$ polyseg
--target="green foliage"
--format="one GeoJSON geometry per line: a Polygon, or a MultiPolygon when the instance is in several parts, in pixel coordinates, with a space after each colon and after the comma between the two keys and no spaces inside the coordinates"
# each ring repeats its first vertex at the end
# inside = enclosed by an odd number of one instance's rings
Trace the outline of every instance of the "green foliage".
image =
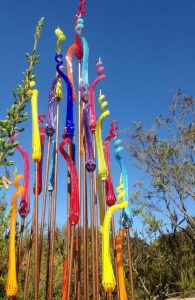
{"type": "MultiPolygon", "coordinates": [[[[37,45],[42,29],[44,21],[44,18],[41,18],[38,23],[35,31],[34,38],[34,44],[33,48],[32,53],[26,53],[26,57],[28,64],[28,68],[23,73],[23,77],[22,84],[18,84],[18,85],[13,94],[15,101],[7,111],[6,120],[0,120],[0,166],[8,166],[13,165],[13,161],[8,160],[14,153],[14,149],[19,142],[10,143],[10,137],[13,136],[15,130],[22,132],[25,129],[22,127],[18,127],[18,125],[26,121],[28,117],[28,113],[23,111],[25,110],[26,106],[30,100],[30,95],[29,97],[28,91],[30,87],[30,83],[36,76],[32,74],[35,66],[38,63],[40,56],[36,54],[37,49],[37,45]]],[[[0,176],[0,189],[2,186],[2,176],[0,176]]]]}
{"type": "MultiPolygon", "coordinates": [[[[135,232],[131,240],[134,283],[135,287],[136,299],[164,299],[172,295],[189,295],[195,292],[195,267],[194,262],[195,258],[195,254],[193,242],[181,231],[174,234],[164,234],[148,244],[145,239],[141,239],[135,232]]],[[[55,254],[54,259],[53,288],[53,299],[61,299],[62,295],[62,287],[63,261],[66,256],[67,244],[67,240],[63,229],[56,228],[55,254]]],[[[7,222],[2,240],[0,238],[0,299],[6,299],[6,293],[5,289],[7,273],[9,237],[8,223],[7,222]]],[[[29,229],[26,224],[24,231],[23,247],[21,254],[21,259],[19,277],[18,281],[19,285],[19,291],[16,299],[22,299],[26,271],[29,246],[29,229]]],[[[45,299],[46,283],[47,257],[47,234],[46,232],[43,241],[43,247],[41,269],[39,291],[39,300],[45,299]]],[[[123,261],[125,273],[125,280],[128,296],[130,294],[128,260],[127,241],[124,236],[123,245],[123,261]]],[[[28,292],[27,299],[33,299],[34,265],[34,247],[32,244],[32,252],[28,286],[28,292]]],[[[92,257],[90,227],[88,233],[89,285],[90,300],[92,297],[92,267],[91,263],[92,257]]],[[[101,236],[99,233],[99,264],[100,266],[99,273],[100,290],[101,300],[104,296],[104,291],[101,282],[101,236]]],[[[83,293],[83,261],[81,258],[81,296],[83,293]]],[[[16,244],[18,247],[19,235],[19,226],[17,226],[16,233],[16,244]]],[[[110,245],[112,261],[114,262],[113,247],[112,240],[110,245]]],[[[0,214],[0,220],[4,219],[4,214],[0,214]]],[[[75,293],[73,283],[71,294],[75,293]]],[[[81,241],[81,254],[83,251],[83,244],[81,241]]],[[[116,294],[113,292],[113,299],[116,299],[116,294]]],[[[83,236],[83,230],[80,228],[81,236],[83,236]]],[[[185,229],[190,231],[190,227],[185,229]]]]}
{"type": "Polygon", "coordinates": [[[4,299],[6,298],[5,295],[4,291],[5,291],[6,278],[7,270],[7,262],[8,244],[8,240],[7,233],[8,235],[9,218],[10,214],[7,214],[6,216],[6,210],[7,204],[5,200],[5,195],[3,194],[0,198],[0,262],[1,260],[0,267],[0,299],[4,299]]]}
{"type": "Polygon", "coordinates": [[[4,234],[5,234],[9,224],[9,220],[11,212],[11,208],[9,212],[9,213],[6,214],[7,203],[6,203],[5,199],[5,195],[4,193],[1,197],[0,195],[0,240],[4,239],[4,234]]]}
{"type": "Polygon", "coordinates": [[[173,230],[184,229],[187,224],[192,230],[192,235],[191,237],[194,241],[195,231],[195,221],[189,210],[189,203],[195,200],[195,155],[194,157],[195,132],[194,113],[195,109],[195,98],[191,96],[185,96],[180,90],[171,102],[170,109],[170,114],[168,118],[160,115],[156,118],[154,123],[150,129],[144,130],[140,122],[135,123],[133,132],[128,129],[122,132],[129,137],[124,142],[126,148],[134,159],[138,167],[146,172],[150,181],[147,185],[137,182],[130,196],[136,212],[138,206],[141,206],[142,216],[146,220],[146,215],[150,214],[149,210],[158,212],[162,217],[166,216],[173,230]],[[144,209],[149,212],[143,213],[144,209]]]}
{"type": "MultiPolygon", "coordinates": [[[[172,295],[187,295],[195,293],[195,268],[194,263],[195,255],[193,242],[181,231],[174,234],[164,234],[149,244],[146,243],[135,234],[132,241],[133,251],[133,263],[135,284],[135,288],[137,296],[136,299],[165,299],[172,295]]],[[[188,227],[186,230],[190,230],[188,227]]]]}

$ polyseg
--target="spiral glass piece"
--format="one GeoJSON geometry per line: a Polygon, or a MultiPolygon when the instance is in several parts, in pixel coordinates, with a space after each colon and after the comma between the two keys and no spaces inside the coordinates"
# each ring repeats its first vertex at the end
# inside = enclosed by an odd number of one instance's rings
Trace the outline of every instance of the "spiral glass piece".
{"type": "Polygon", "coordinates": [[[103,75],[102,72],[104,69],[101,58],[99,58],[99,60],[96,65],[97,73],[98,73],[98,77],[94,80],[90,86],[89,95],[90,100],[91,104],[90,113],[90,129],[92,133],[94,133],[96,128],[96,118],[95,101],[95,88],[98,82],[106,77],[104,73],[103,75]]]}
{"type": "MultiPolygon", "coordinates": [[[[22,195],[18,211],[21,217],[27,217],[30,211],[30,161],[29,156],[27,152],[21,145],[17,145],[16,147],[21,154],[22,154],[24,162],[24,184],[23,182],[24,188],[24,192],[22,195]]],[[[15,139],[18,137],[18,134],[16,134],[10,139],[13,144],[14,140],[15,139]]]]}
{"type": "Polygon", "coordinates": [[[76,168],[74,162],[67,152],[64,150],[64,146],[67,144],[71,144],[71,139],[67,138],[66,139],[64,134],[63,137],[64,138],[65,138],[60,144],[59,148],[60,152],[64,158],[67,162],[68,166],[70,170],[71,186],[70,205],[69,222],[71,226],[75,226],[78,224],[79,220],[80,211],[79,202],[78,183],[78,178],[76,168]]]}
{"type": "Polygon", "coordinates": [[[118,135],[114,132],[118,129],[117,125],[117,121],[113,121],[111,124],[110,131],[110,133],[105,140],[104,145],[104,153],[107,166],[108,170],[108,176],[106,182],[106,204],[109,206],[113,206],[111,205],[115,204],[116,200],[111,174],[110,159],[109,151],[109,147],[111,139],[114,139],[118,137],[118,135]]]}
{"type": "Polygon", "coordinates": [[[129,203],[127,201],[123,200],[125,193],[124,189],[123,191],[124,186],[122,183],[122,179],[120,179],[120,185],[116,188],[118,195],[117,197],[119,204],[115,204],[108,209],[105,216],[102,229],[102,266],[103,270],[102,275],[102,284],[104,288],[104,289],[107,293],[112,292],[115,288],[116,282],[112,265],[110,253],[110,224],[112,216],[115,212],[126,207],[129,203]]]}
{"type": "Polygon", "coordinates": [[[18,181],[22,179],[23,175],[22,174],[18,174],[18,176],[15,171],[14,174],[14,179],[13,183],[17,191],[13,194],[11,204],[12,209],[10,217],[10,227],[9,248],[9,253],[8,270],[6,286],[6,289],[7,297],[14,297],[16,296],[18,291],[18,287],[16,269],[16,255],[15,234],[16,229],[17,209],[17,198],[24,193],[24,187],[19,184],[18,181]]]}
{"type": "Polygon", "coordinates": [[[108,103],[107,101],[102,101],[105,99],[105,95],[101,95],[98,100],[99,104],[100,104],[102,113],[98,119],[96,126],[96,130],[95,135],[97,149],[98,163],[98,173],[102,180],[106,180],[108,176],[108,171],[104,155],[103,145],[102,134],[102,123],[104,119],[110,115],[110,111],[105,109],[108,103]]]}
{"type": "Polygon", "coordinates": [[[63,63],[60,59],[62,58],[62,55],[57,53],[55,59],[57,63],[56,69],[59,75],[63,78],[66,83],[67,87],[67,103],[66,120],[65,127],[66,133],[66,137],[72,139],[74,136],[74,132],[73,113],[73,109],[72,86],[70,81],[67,76],[63,73],[60,67],[61,65],[62,67],[63,63]]]}
{"type": "Polygon", "coordinates": [[[76,48],[76,44],[74,44],[70,46],[68,50],[66,55],[67,69],[68,77],[70,81],[72,86],[73,96],[73,101],[77,100],[76,99],[76,92],[74,82],[73,74],[72,59],[72,55],[76,48]]]}
{"type": "MultiPolygon", "coordinates": [[[[120,154],[120,152],[124,149],[122,145],[122,140],[119,140],[119,139],[115,141],[115,156],[121,168],[122,175],[122,179],[124,184],[125,194],[125,200],[128,201],[129,194],[128,193],[128,175],[126,165],[120,154]]],[[[126,207],[122,212],[122,223],[123,227],[130,227],[132,224],[132,219],[130,215],[129,207],[126,207]]]]}
{"type": "Polygon", "coordinates": [[[88,90],[85,83],[84,82],[80,84],[79,88],[81,95],[81,101],[82,101],[86,104],[83,110],[83,123],[84,129],[85,145],[85,149],[86,161],[85,165],[86,169],[88,172],[92,172],[95,170],[96,166],[96,164],[94,156],[93,148],[90,134],[88,118],[89,114],[90,105],[91,105],[89,100],[88,90]]]}

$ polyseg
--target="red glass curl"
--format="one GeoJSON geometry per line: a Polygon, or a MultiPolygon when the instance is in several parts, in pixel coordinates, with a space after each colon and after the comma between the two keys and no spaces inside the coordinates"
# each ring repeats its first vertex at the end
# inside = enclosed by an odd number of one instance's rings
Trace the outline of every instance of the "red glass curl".
{"type": "Polygon", "coordinates": [[[92,83],[90,87],[89,94],[89,98],[91,103],[90,112],[90,121],[89,126],[92,133],[94,133],[96,128],[96,119],[95,102],[94,98],[95,96],[95,88],[98,82],[106,77],[104,73],[103,75],[102,72],[104,69],[103,65],[102,67],[102,62],[100,58],[96,65],[98,76],[92,83]]]}
{"type": "Polygon", "coordinates": [[[119,136],[113,131],[116,131],[118,129],[117,125],[117,121],[113,121],[111,124],[110,131],[110,133],[105,140],[104,145],[104,150],[105,158],[108,170],[108,176],[105,184],[106,186],[106,202],[108,206],[111,206],[115,204],[116,200],[116,196],[115,196],[113,184],[111,174],[110,160],[109,149],[109,144],[111,140],[116,138],[119,136]]]}
{"type": "MultiPolygon", "coordinates": [[[[81,60],[83,58],[83,54],[82,43],[80,38],[77,33],[75,37],[76,50],[75,53],[75,57],[79,60],[81,60]]],[[[76,26],[77,21],[78,17],[84,15],[86,12],[86,10],[82,7],[86,5],[86,1],[84,0],[80,0],[79,7],[78,11],[76,15],[74,25],[76,26]]]]}
{"type": "MultiPolygon", "coordinates": [[[[24,182],[23,184],[24,188],[24,192],[21,199],[18,211],[19,211],[20,216],[26,218],[30,211],[30,160],[29,156],[27,152],[21,145],[17,145],[16,147],[21,154],[22,154],[24,161],[24,182]]],[[[20,135],[16,134],[10,139],[13,144],[15,138],[16,138],[20,135]]]]}
{"type": "Polygon", "coordinates": [[[65,134],[62,135],[62,136],[64,140],[61,142],[59,148],[60,152],[64,158],[67,162],[68,166],[70,170],[71,182],[71,190],[70,203],[69,222],[71,226],[75,226],[78,224],[79,220],[80,211],[79,202],[78,183],[78,178],[76,168],[74,162],[68,153],[64,150],[64,146],[67,144],[71,144],[72,143],[72,139],[68,138],[65,138],[65,134]]]}

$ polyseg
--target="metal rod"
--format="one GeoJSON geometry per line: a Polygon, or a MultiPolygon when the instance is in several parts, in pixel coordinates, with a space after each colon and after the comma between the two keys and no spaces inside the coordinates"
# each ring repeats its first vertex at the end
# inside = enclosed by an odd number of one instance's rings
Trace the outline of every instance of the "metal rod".
{"type": "Polygon", "coordinates": [[[48,140],[47,150],[46,165],[45,177],[44,188],[43,200],[42,207],[42,212],[41,223],[39,239],[39,275],[40,277],[41,263],[42,249],[43,237],[44,229],[45,217],[45,213],[47,197],[47,193],[48,175],[49,166],[50,154],[51,138],[49,135],[48,140]]]}
{"type": "Polygon", "coordinates": [[[103,200],[104,204],[103,202],[104,206],[104,217],[106,214],[107,209],[106,196],[106,185],[105,181],[102,181],[103,189],[103,200]]]}
{"type": "Polygon", "coordinates": [[[95,262],[95,247],[94,230],[94,197],[93,180],[93,174],[91,173],[89,174],[90,178],[90,202],[91,226],[91,236],[92,250],[91,248],[92,254],[92,285],[93,295],[93,299],[96,300],[96,285],[95,262]]]}
{"type": "Polygon", "coordinates": [[[119,287],[118,272],[117,264],[116,253],[116,241],[115,230],[114,217],[113,215],[111,220],[112,232],[112,237],[113,245],[114,253],[114,257],[115,273],[116,277],[117,291],[117,299],[120,300],[119,287]]]}
{"type": "Polygon", "coordinates": [[[73,226],[71,226],[71,236],[70,247],[69,260],[68,264],[69,262],[68,273],[69,273],[68,278],[68,287],[67,296],[67,300],[70,300],[71,290],[71,280],[73,259],[73,255],[74,241],[74,237],[75,227],[73,226]]]}
{"type": "Polygon", "coordinates": [[[74,299],[78,299],[77,296],[77,290],[78,284],[77,279],[78,281],[77,270],[77,261],[76,254],[76,250],[74,247],[74,256],[73,254],[74,260],[74,299]]]}
{"type": "MultiPolygon", "coordinates": [[[[95,234],[95,265],[96,283],[96,296],[98,300],[99,298],[99,250],[98,252],[99,247],[98,246],[99,242],[99,238],[98,221],[98,210],[97,191],[97,177],[96,170],[94,170],[93,175],[94,175],[93,179],[94,179],[93,185],[94,185],[94,206],[94,216],[95,234]]],[[[93,134],[93,148],[94,156],[96,159],[96,147],[95,138],[93,134]]]]}
{"type": "MultiPolygon", "coordinates": [[[[70,251],[71,253],[71,246],[72,232],[68,219],[70,212],[70,207],[71,189],[72,189],[71,182],[70,170],[68,167],[68,185],[67,189],[68,193],[68,210],[67,208],[68,213],[67,217],[68,225],[68,260],[70,264],[71,262],[71,268],[68,268],[68,277],[71,281],[72,275],[72,265],[74,261],[74,280],[75,278],[74,284],[74,288],[75,296],[76,298],[77,290],[77,277],[76,258],[76,252],[74,248],[74,236],[73,239],[73,251],[71,255],[70,251]],[[70,262],[69,260],[71,259],[72,261],[70,262]],[[70,269],[70,273],[69,271],[70,269]],[[75,286],[76,284],[76,288],[75,286]]],[[[68,144],[68,153],[73,160],[73,148],[72,150],[73,145],[72,143],[70,144],[68,144]]]]}
{"type": "MultiPolygon", "coordinates": [[[[71,188],[71,183],[70,170],[68,167],[67,174],[67,218],[68,234],[68,243],[69,247],[68,248],[68,260],[69,262],[69,257],[70,241],[70,233],[71,229],[70,228],[70,224],[68,220],[69,218],[70,208],[70,204],[71,188]]],[[[70,157],[72,158],[72,151],[71,146],[73,145],[69,144],[68,143],[68,147],[67,151],[70,157]]]]}
{"type": "MultiPolygon", "coordinates": [[[[78,179],[79,199],[79,204],[81,209],[81,133],[81,107],[80,109],[81,101],[81,95],[79,89],[78,92],[78,179]]],[[[77,236],[78,236],[78,246],[77,273],[77,299],[80,300],[81,296],[80,294],[81,292],[81,234],[80,230],[81,222],[81,211],[79,220],[77,236]]],[[[79,87],[81,76],[81,62],[79,59],[78,64],[78,85],[79,87]]]]}
{"type": "Polygon", "coordinates": [[[77,231],[78,248],[77,255],[78,253],[78,256],[76,261],[77,263],[76,269],[77,275],[76,273],[77,287],[77,299],[80,300],[81,298],[81,239],[80,224],[80,220],[78,226],[77,231]]]}
{"type": "MultiPolygon", "coordinates": [[[[85,166],[86,163],[85,158],[85,154],[83,157],[83,210],[84,228],[84,232],[83,230],[84,238],[83,236],[84,242],[84,266],[85,266],[83,271],[84,273],[84,294],[86,295],[86,299],[89,299],[89,291],[90,287],[89,282],[89,262],[88,243],[88,203],[87,184],[87,172],[85,166]]],[[[84,142],[84,146],[85,148],[85,144],[84,142]]]]}
{"type": "Polygon", "coordinates": [[[85,160],[85,156],[83,156],[83,272],[84,290],[84,299],[88,299],[89,298],[88,287],[89,286],[88,281],[88,217],[87,198],[87,182],[86,177],[85,160]]]}
{"type": "Polygon", "coordinates": [[[35,211],[34,230],[35,237],[34,246],[34,299],[37,300],[38,300],[39,279],[38,276],[39,270],[39,266],[38,247],[38,161],[35,161],[35,211]]]}
{"type": "MultiPolygon", "coordinates": [[[[78,171],[79,179],[79,184],[80,192],[79,190],[80,198],[80,202],[81,200],[81,187],[82,185],[83,213],[83,287],[84,299],[89,299],[89,288],[88,267],[88,217],[87,196],[87,181],[86,177],[85,160],[85,152],[83,148],[81,153],[81,143],[85,149],[85,144],[84,140],[81,140],[81,136],[83,139],[83,129],[81,125],[82,121],[82,112],[84,107],[84,103],[82,102],[81,104],[81,95],[79,90],[78,95],[78,138],[79,142],[78,155],[78,163],[79,173],[78,171]],[[82,171],[81,169],[81,155],[82,157],[82,171]],[[80,176],[81,172],[82,172],[82,176],[80,176]]],[[[78,68],[78,84],[80,84],[81,78],[81,61],[79,61],[78,68]]],[[[79,276],[80,276],[80,271],[78,272],[79,276]]],[[[80,260],[80,255],[79,258],[80,260]]]]}
{"type": "MultiPolygon", "coordinates": [[[[67,273],[68,279],[69,281],[69,275],[71,278],[71,273],[69,273],[69,268],[70,256],[70,252],[71,234],[71,230],[69,220],[70,205],[71,187],[71,182],[70,171],[68,167],[67,174],[67,252],[68,268],[67,273]]],[[[68,148],[67,151],[70,157],[71,156],[72,158],[72,153],[71,144],[68,144],[68,148]]]]}
{"type": "Polygon", "coordinates": [[[52,300],[53,279],[53,269],[54,259],[55,241],[56,221],[56,212],[57,192],[57,183],[58,163],[58,143],[59,137],[58,139],[59,131],[59,122],[60,104],[60,100],[57,100],[56,117],[56,136],[55,155],[55,161],[54,180],[54,189],[53,206],[53,210],[52,227],[52,231],[51,250],[50,266],[49,279],[49,291],[48,296],[49,300],[52,300]]]}
{"type": "MultiPolygon", "coordinates": [[[[88,264],[87,268],[86,272],[87,270],[87,299],[89,299],[89,292],[90,288],[89,279],[89,264],[88,264]]],[[[87,264],[89,261],[89,253],[87,250],[87,264]]]]}
{"type": "Polygon", "coordinates": [[[51,240],[51,228],[52,212],[52,196],[53,192],[51,191],[49,191],[49,201],[48,218],[48,228],[47,245],[47,262],[46,279],[46,299],[48,299],[48,291],[49,275],[49,269],[50,265],[49,264],[50,260],[50,256],[51,240]]]}
{"type": "Polygon", "coordinates": [[[23,216],[21,219],[20,233],[19,240],[18,249],[17,260],[16,271],[17,269],[16,273],[17,271],[17,278],[18,276],[20,264],[20,260],[21,254],[23,243],[23,235],[24,229],[25,219],[23,216]]]}
{"type": "Polygon", "coordinates": [[[132,264],[131,249],[131,245],[129,233],[129,227],[127,227],[126,230],[127,241],[128,247],[128,256],[129,272],[129,279],[130,283],[131,295],[131,300],[135,300],[134,286],[133,279],[133,271],[132,264]]]}
{"type": "Polygon", "coordinates": [[[23,296],[23,300],[26,300],[27,298],[28,281],[29,274],[30,262],[32,251],[33,237],[34,233],[34,229],[35,213],[35,203],[34,205],[33,215],[32,219],[31,230],[29,237],[29,248],[27,262],[25,278],[24,289],[23,296]]]}
{"type": "Polygon", "coordinates": [[[98,222],[98,211],[97,202],[94,206],[94,212],[95,228],[95,266],[96,282],[96,291],[97,299],[99,299],[99,250],[98,252],[99,247],[98,246],[99,242],[98,237],[99,239],[98,222]]]}

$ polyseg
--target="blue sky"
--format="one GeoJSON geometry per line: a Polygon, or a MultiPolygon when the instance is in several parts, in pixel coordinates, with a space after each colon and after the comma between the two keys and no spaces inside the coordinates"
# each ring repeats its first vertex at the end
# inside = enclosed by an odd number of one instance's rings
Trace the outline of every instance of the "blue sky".
{"type": "MultiPolygon", "coordinates": [[[[85,36],[88,42],[90,50],[89,63],[89,79],[91,83],[97,75],[95,65],[100,55],[105,67],[106,80],[98,86],[96,95],[98,95],[100,87],[107,97],[111,114],[104,124],[104,137],[107,134],[111,121],[117,119],[120,129],[126,128],[136,120],[140,120],[148,128],[157,114],[166,114],[171,97],[181,88],[187,94],[195,94],[194,76],[195,70],[195,62],[194,58],[195,48],[195,2],[191,0],[185,2],[181,0],[163,1],[150,0],[146,1],[132,1],[101,0],[97,1],[88,1],[86,8],[88,13],[84,16],[85,22],[85,36]]],[[[25,53],[31,50],[33,43],[33,32],[39,17],[45,16],[45,23],[38,50],[41,55],[40,61],[35,70],[37,77],[37,87],[39,91],[39,112],[47,113],[47,106],[48,92],[55,73],[55,64],[54,60],[56,39],[54,31],[59,25],[67,37],[62,47],[64,55],[67,49],[74,41],[74,31],[73,22],[79,1],[62,0],[56,1],[49,0],[19,1],[8,0],[1,3],[0,18],[0,37],[1,41],[0,56],[0,119],[4,118],[6,110],[13,101],[12,92],[21,79],[21,73],[26,68],[25,53]]],[[[57,219],[59,224],[63,224],[66,217],[66,198],[65,189],[60,187],[58,193],[57,219]]],[[[124,153],[129,172],[129,191],[134,182],[141,177],[142,181],[146,179],[135,167],[128,155],[124,153]]],[[[30,118],[26,123],[26,130],[20,137],[21,144],[30,151],[31,147],[31,122],[30,118]]],[[[66,106],[65,98],[61,104],[61,119],[60,124],[62,133],[65,120],[66,106]]],[[[112,157],[113,174],[115,185],[119,179],[119,166],[112,157]]],[[[59,174],[60,180],[65,180],[66,169],[64,161],[60,158],[61,167],[59,174]]],[[[20,156],[16,154],[15,161],[19,171],[23,171],[20,156]]],[[[12,187],[7,195],[8,199],[13,191],[12,187]]],[[[77,68],[76,59],[73,66],[77,68]]],[[[31,174],[33,179],[33,163],[31,174]]],[[[99,115],[99,108],[96,109],[99,115]]],[[[30,105],[28,109],[30,115],[30,105]]]]}

